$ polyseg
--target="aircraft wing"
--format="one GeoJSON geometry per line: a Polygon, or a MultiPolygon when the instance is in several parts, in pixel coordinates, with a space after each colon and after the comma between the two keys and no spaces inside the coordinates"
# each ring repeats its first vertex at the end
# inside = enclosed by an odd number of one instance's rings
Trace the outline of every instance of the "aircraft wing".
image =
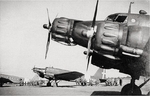
{"type": "Polygon", "coordinates": [[[7,82],[14,83],[9,79],[4,77],[0,77],[0,82],[7,83],[7,82]]]}
{"type": "Polygon", "coordinates": [[[4,83],[10,82],[11,83],[16,83],[16,84],[20,83],[24,81],[24,78],[19,77],[10,75],[0,74],[0,87],[2,87],[4,83]]]}
{"type": "Polygon", "coordinates": [[[74,80],[84,75],[85,74],[79,73],[81,72],[72,71],[70,72],[58,74],[56,74],[54,75],[55,79],[60,80],[66,80],[67,81],[74,80]]]}

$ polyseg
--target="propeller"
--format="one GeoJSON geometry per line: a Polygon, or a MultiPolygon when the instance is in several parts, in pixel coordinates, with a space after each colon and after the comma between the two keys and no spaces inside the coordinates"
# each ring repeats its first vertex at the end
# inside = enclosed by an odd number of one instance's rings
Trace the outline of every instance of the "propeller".
{"type": "Polygon", "coordinates": [[[98,4],[99,0],[97,0],[97,1],[96,5],[93,19],[91,28],[87,33],[87,37],[89,37],[88,44],[88,49],[86,59],[88,59],[87,66],[87,71],[88,69],[90,58],[90,51],[92,43],[91,44],[92,40],[92,39],[94,35],[94,30],[95,24],[97,13],[98,4]]]}
{"type": "Polygon", "coordinates": [[[47,8],[48,21],[48,24],[44,24],[43,27],[43,28],[48,29],[48,37],[46,47],[45,60],[47,57],[47,55],[49,47],[51,36],[51,24],[49,16],[49,12],[47,8]]]}

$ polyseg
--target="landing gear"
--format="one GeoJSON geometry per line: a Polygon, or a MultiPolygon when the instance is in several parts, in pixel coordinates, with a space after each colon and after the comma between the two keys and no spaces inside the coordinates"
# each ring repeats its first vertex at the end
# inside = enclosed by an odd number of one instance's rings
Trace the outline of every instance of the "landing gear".
{"type": "Polygon", "coordinates": [[[50,87],[50,86],[53,87],[58,87],[58,85],[59,81],[55,80],[55,82],[52,80],[47,82],[47,86],[50,87]]]}
{"type": "Polygon", "coordinates": [[[55,84],[53,84],[57,87],[58,87],[58,83],[61,82],[59,80],[55,80],[55,84]]]}
{"type": "Polygon", "coordinates": [[[48,87],[51,86],[51,82],[49,80],[47,84],[48,87]]]}
{"type": "Polygon", "coordinates": [[[136,85],[128,84],[124,86],[121,91],[121,95],[141,95],[142,94],[140,88],[136,85]]]}
{"type": "Polygon", "coordinates": [[[55,82],[53,82],[53,87],[58,87],[58,83],[55,79],[55,82]]]}
{"type": "Polygon", "coordinates": [[[4,86],[2,85],[4,84],[0,82],[0,87],[4,86]]]}
{"type": "Polygon", "coordinates": [[[121,95],[141,95],[142,93],[140,89],[141,88],[136,85],[135,84],[135,79],[131,79],[131,83],[124,86],[121,91],[121,95]]]}
{"type": "MultiPolygon", "coordinates": [[[[124,86],[121,91],[121,95],[141,95],[142,93],[140,89],[142,87],[150,80],[150,78],[148,79],[140,85],[139,86],[135,85],[135,79],[132,78],[131,81],[131,83],[124,86]]],[[[148,96],[150,93],[149,91],[148,96]]]]}
{"type": "Polygon", "coordinates": [[[150,91],[146,94],[149,96],[150,95],[150,91]]]}

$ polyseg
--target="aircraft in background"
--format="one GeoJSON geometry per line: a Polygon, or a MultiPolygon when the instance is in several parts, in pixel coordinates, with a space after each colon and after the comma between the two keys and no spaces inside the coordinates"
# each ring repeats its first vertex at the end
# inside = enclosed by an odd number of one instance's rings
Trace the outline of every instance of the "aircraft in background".
{"type": "Polygon", "coordinates": [[[85,74],[82,74],[82,73],[75,71],[70,71],[57,68],[49,67],[43,68],[39,68],[35,67],[31,70],[33,70],[33,72],[37,73],[41,78],[45,78],[49,80],[47,84],[47,86],[52,86],[51,82],[52,83],[54,81],[56,85],[57,86],[59,85],[57,84],[61,81],[59,80],[72,81],[78,78],[79,78],[85,74]]]}
{"type": "Polygon", "coordinates": [[[93,76],[90,76],[91,79],[99,80],[100,82],[101,83],[106,82],[107,78],[106,80],[106,69],[99,68],[93,76]]]}
{"type": "MultiPolygon", "coordinates": [[[[48,24],[44,24],[43,27],[48,30],[48,38],[46,48],[46,52],[45,59],[47,56],[48,49],[50,42],[51,39],[59,43],[69,46],[73,46],[78,44],[80,46],[87,48],[87,51],[85,52],[87,60],[87,70],[89,64],[90,58],[91,56],[91,64],[92,64],[101,68],[108,69],[112,69],[110,68],[117,69],[123,73],[128,74],[132,77],[131,82],[123,87],[121,91],[121,94],[125,95],[129,94],[140,95],[142,94],[140,88],[146,84],[150,79],[146,80],[140,87],[135,84],[135,80],[138,80],[140,76],[144,76],[149,77],[150,75],[150,21],[150,17],[145,10],[139,10],[139,14],[133,13],[131,13],[131,5],[135,2],[130,2],[129,8],[127,13],[117,13],[109,15],[105,20],[100,21],[96,21],[96,18],[98,6],[98,0],[97,1],[94,14],[93,21],[85,21],[73,19],[63,18],[65,17],[55,18],[55,19],[51,25],[50,19],[48,14],[48,24]]],[[[47,14],[48,12],[48,8],[47,10],[47,14]]]]}
{"type": "Polygon", "coordinates": [[[9,83],[20,84],[18,85],[22,86],[24,82],[24,78],[19,77],[10,75],[0,74],[0,86],[1,88],[4,84],[5,83],[9,83]]]}

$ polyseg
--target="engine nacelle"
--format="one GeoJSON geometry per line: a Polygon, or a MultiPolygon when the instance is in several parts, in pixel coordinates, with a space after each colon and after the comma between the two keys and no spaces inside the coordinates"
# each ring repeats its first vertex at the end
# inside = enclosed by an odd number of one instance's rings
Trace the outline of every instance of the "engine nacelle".
{"type": "Polygon", "coordinates": [[[97,26],[97,30],[95,35],[95,39],[93,43],[94,44],[93,47],[94,51],[98,52],[97,53],[109,58],[114,59],[118,59],[117,57],[121,43],[123,31],[123,25],[121,25],[118,23],[111,22],[107,22],[103,21],[105,22],[100,22],[97,26]]]}
{"type": "Polygon", "coordinates": [[[53,23],[52,26],[52,30],[51,28],[52,34],[52,38],[53,40],[62,44],[69,45],[69,46],[74,45],[75,45],[75,44],[71,36],[73,29],[74,20],[69,19],[61,17],[62,18],[56,18],[53,23]]]}
{"type": "Polygon", "coordinates": [[[97,30],[95,36],[95,40],[93,42],[94,45],[93,46],[94,51],[106,57],[113,59],[119,59],[121,55],[127,55],[133,57],[139,57],[143,54],[143,50],[146,44],[147,43],[150,36],[149,29],[148,27],[134,26],[127,26],[126,24],[122,24],[115,22],[111,22],[105,21],[103,22],[99,22],[101,23],[97,24],[97,30]]]}

